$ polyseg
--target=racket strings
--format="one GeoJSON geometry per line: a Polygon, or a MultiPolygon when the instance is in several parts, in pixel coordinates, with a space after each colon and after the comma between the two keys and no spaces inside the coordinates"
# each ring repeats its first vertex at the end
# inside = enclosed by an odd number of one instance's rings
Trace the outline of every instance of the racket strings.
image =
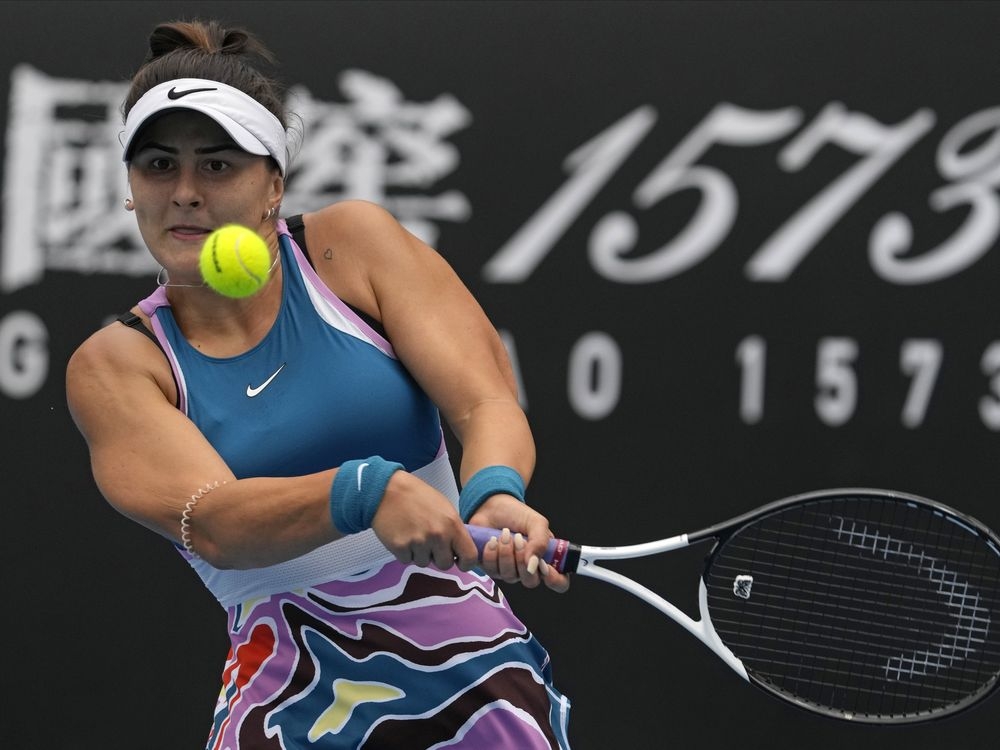
{"type": "MultiPolygon", "coordinates": [[[[877,636],[889,647],[893,644],[902,649],[912,645],[912,636],[907,633],[914,628],[888,633],[883,629],[878,630],[859,626],[857,617],[834,613],[827,615],[824,635],[830,652],[852,653],[859,647],[868,647],[877,636]]],[[[756,638],[763,642],[773,641],[785,644],[800,641],[806,645],[811,645],[811,641],[795,638],[795,633],[809,632],[805,629],[813,623],[813,619],[761,615],[756,638]]],[[[976,627],[952,633],[944,632],[940,635],[943,645],[951,651],[964,657],[981,650],[986,656],[1000,659],[1000,648],[986,639],[989,633],[988,627],[976,627]]],[[[913,618],[915,623],[923,627],[923,632],[933,632],[932,628],[940,629],[952,624],[945,621],[913,618]]],[[[720,620],[717,611],[737,617],[741,612],[734,608],[720,607],[713,611],[713,620],[720,620]]],[[[808,599],[796,600],[796,604],[812,604],[808,599]]],[[[862,614],[876,614],[874,610],[868,610],[862,614]]]]}
{"type": "MultiPolygon", "coordinates": [[[[884,598],[872,599],[872,607],[866,610],[858,596],[858,575],[866,571],[864,567],[847,565],[841,566],[845,572],[831,571],[822,574],[810,575],[795,568],[797,558],[792,555],[776,555],[770,570],[779,570],[779,563],[783,558],[787,566],[783,579],[786,600],[808,604],[815,601],[815,593],[820,586],[824,587],[823,596],[829,600],[840,600],[852,605],[852,621],[858,613],[872,616],[890,614],[894,611],[893,602],[884,598]],[[806,598],[793,596],[796,591],[803,593],[806,598]]],[[[885,590],[883,595],[895,601],[895,608],[901,613],[913,617],[919,622],[927,612],[926,607],[940,605],[946,596],[948,605],[955,607],[960,611],[948,616],[961,621],[965,620],[985,626],[990,620],[989,613],[994,610],[998,601],[995,596],[971,591],[967,582],[951,591],[932,592],[918,581],[901,579],[899,584],[885,590]]],[[[754,569],[755,557],[732,554],[727,559],[737,567],[748,570],[754,569]]],[[[938,620],[926,620],[929,624],[938,620]]]]}
{"type": "MultiPolygon", "coordinates": [[[[913,696],[906,684],[890,683],[885,686],[857,685],[852,688],[856,692],[882,698],[899,698],[905,700],[913,696]]],[[[953,700],[961,699],[969,695],[970,687],[979,685],[978,681],[969,679],[964,682],[957,680],[953,683],[940,686],[941,695],[950,694],[953,700]]],[[[787,654],[786,650],[776,648],[771,651],[770,663],[774,666],[787,669],[800,667],[800,662],[781,659],[787,654]]],[[[856,674],[853,670],[838,668],[839,660],[833,659],[827,669],[830,674],[837,675],[840,680],[856,680],[856,674]]]]}
{"type": "MultiPolygon", "coordinates": [[[[948,668],[980,651],[962,644],[955,645],[943,645],[940,656],[936,658],[931,651],[926,651],[922,658],[912,657],[912,668],[901,669],[891,657],[885,662],[883,674],[885,683],[902,682],[903,678],[929,674],[932,670],[948,668]]],[[[810,664],[831,674],[854,675],[857,671],[849,667],[855,663],[853,657],[859,647],[868,646],[871,642],[858,637],[858,632],[849,632],[847,637],[839,638],[837,634],[827,632],[822,652],[809,654],[810,664]]],[[[782,668],[802,667],[801,653],[796,651],[796,645],[802,649],[815,649],[815,644],[810,641],[789,639],[783,632],[770,637],[765,634],[759,637],[754,647],[756,655],[767,658],[766,665],[757,670],[762,673],[769,672],[777,676],[782,668]]],[[[944,691],[952,690],[963,695],[967,694],[970,688],[982,684],[979,675],[961,672],[940,687],[944,691]]],[[[901,655],[911,644],[900,642],[899,646],[901,655]]],[[[986,658],[998,658],[998,652],[993,648],[986,658]]]]}
{"type": "Polygon", "coordinates": [[[1000,599],[1000,552],[969,527],[929,508],[861,496],[823,500],[778,511],[739,530],[716,551],[706,577],[711,620],[719,635],[755,676],[780,693],[842,715],[909,716],[945,711],[994,685],[1000,668],[1000,622],[994,622],[1000,599]]]}

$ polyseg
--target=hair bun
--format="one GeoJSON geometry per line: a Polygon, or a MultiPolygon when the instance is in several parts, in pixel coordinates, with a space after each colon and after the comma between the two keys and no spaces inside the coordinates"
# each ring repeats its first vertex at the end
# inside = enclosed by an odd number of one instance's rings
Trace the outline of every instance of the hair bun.
{"type": "Polygon", "coordinates": [[[226,28],[216,21],[177,21],[158,25],[149,36],[149,53],[145,62],[153,60],[178,50],[201,50],[202,52],[235,55],[255,55],[269,62],[274,62],[272,55],[262,43],[249,32],[241,28],[226,28]]]}
{"type": "Polygon", "coordinates": [[[226,30],[223,36],[220,51],[224,53],[239,54],[243,54],[254,50],[250,35],[244,29],[233,29],[226,30]]]}

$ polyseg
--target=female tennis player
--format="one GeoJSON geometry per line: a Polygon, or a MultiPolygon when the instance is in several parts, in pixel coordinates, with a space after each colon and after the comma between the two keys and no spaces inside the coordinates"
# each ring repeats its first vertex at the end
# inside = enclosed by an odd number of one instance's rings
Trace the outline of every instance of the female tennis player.
{"type": "Polygon", "coordinates": [[[551,534],[546,518],[522,502],[536,452],[503,347],[483,311],[443,259],[375,205],[348,200],[300,217],[281,218],[280,206],[289,165],[282,89],[264,71],[274,58],[252,34],[211,22],[158,25],[123,105],[125,124],[122,140],[131,194],[124,205],[134,213],[148,250],[163,269],[154,292],[78,347],[67,368],[67,393],[73,416],[90,449],[94,478],[105,497],[120,512],[170,540],[227,611],[231,644],[207,748],[273,748],[565,748],[568,701],[553,687],[548,654],[512,612],[493,579],[565,591],[569,579],[539,559],[551,534]],[[207,235],[227,223],[248,226],[265,238],[274,262],[268,282],[251,298],[227,299],[203,284],[197,260],[207,235]],[[443,442],[441,415],[461,442],[460,491],[443,442]],[[486,546],[481,562],[462,521],[504,530],[486,546]]]}

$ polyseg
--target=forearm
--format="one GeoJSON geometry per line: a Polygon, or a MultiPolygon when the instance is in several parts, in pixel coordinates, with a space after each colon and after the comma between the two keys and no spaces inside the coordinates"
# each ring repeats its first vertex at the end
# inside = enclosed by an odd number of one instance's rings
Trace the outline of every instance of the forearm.
{"type": "Polygon", "coordinates": [[[505,399],[484,401],[473,407],[460,422],[452,426],[462,447],[462,455],[460,469],[460,479],[463,484],[476,472],[484,467],[497,465],[508,466],[518,472],[527,485],[534,471],[536,457],[534,441],[525,413],[515,401],[505,399]]]}
{"type": "Polygon", "coordinates": [[[342,536],[330,518],[329,493],[334,471],[329,471],[297,478],[254,478],[232,481],[213,489],[195,502],[188,515],[189,542],[194,552],[214,566],[223,569],[242,569],[267,566],[295,558],[342,536]]]}
{"type": "Polygon", "coordinates": [[[473,407],[465,412],[462,422],[462,434],[458,436],[464,447],[459,476],[463,485],[479,470],[491,466],[505,466],[515,470],[527,486],[535,467],[536,455],[534,440],[527,418],[517,398],[518,386],[507,352],[495,331],[491,327],[486,338],[491,348],[492,359],[496,367],[495,378],[481,393],[492,395],[473,402],[473,407]]]}

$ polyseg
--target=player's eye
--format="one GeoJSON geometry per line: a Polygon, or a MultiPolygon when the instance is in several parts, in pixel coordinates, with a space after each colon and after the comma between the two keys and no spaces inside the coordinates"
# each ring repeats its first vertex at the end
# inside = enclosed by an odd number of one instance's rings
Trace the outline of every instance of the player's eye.
{"type": "Polygon", "coordinates": [[[228,167],[228,163],[221,160],[214,159],[206,162],[205,167],[207,171],[215,173],[225,171],[228,167]]]}
{"type": "Polygon", "coordinates": [[[168,170],[171,166],[171,160],[166,157],[154,157],[149,159],[147,163],[147,168],[154,171],[163,171],[168,170]]]}

